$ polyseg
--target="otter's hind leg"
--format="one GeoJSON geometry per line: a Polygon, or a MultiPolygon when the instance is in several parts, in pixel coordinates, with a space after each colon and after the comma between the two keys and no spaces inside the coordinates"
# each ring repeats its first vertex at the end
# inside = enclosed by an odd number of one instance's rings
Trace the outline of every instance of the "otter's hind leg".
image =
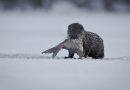
{"type": "Polygon", "coordinates": [[[100,50],[101,51],[91,51],[88,56],[93,58],[94,59],[100,59],[104,58],[104,51],[100,50]]]}
{"type": "Polygon", "coordinates": [[[96,57],[96,59],[100,59],[104,58],[104,47],[103,46],[99,48],[98,49],[94,58],[96,57]]]}

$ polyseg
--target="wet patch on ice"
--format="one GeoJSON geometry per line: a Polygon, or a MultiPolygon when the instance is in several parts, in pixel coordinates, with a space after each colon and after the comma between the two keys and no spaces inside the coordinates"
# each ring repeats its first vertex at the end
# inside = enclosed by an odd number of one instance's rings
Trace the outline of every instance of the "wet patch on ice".
{"type": "MultiPolygon", "coordinates": [[[[41,55],[35,54],[22,54],[18,53],[20,54],[0,54],[0,59],[5,59],[3,58],[10,59],[52,59],[52,57],[50,56],[41,55]]],[[[124,57],[106,57],[100,60],[129,60],[130,62],[130,57],[126,56],[122,56],[124,57]]],[[[64,57],[58,57],[58,56],[53,59],[64,59],[64,57]]],[[[88,58],[89,61],[91,59],[92,60],[91,58],[88,58]]],[[[85,59],[88,60],[86,58],[82,59],[85,60],[85,59]]],[[[94,60],[95,60],[94,58],[93,61],[94,60]]],[[[96,60],[97,60],[98,59],[96,59],[96,60]]]]}
{"type": "Polygon", "coordinates": [[[38,55],[30,54],[0,54],[0,58],[14,59],[51,59],[51,57],[47,56],[38,55]]]}

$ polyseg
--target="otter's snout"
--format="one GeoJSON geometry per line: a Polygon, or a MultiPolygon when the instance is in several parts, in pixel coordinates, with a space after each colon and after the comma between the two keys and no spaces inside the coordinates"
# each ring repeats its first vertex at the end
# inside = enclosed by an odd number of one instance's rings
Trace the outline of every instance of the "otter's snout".
{"type": "Polygon", "coordinates": [[[75,34],[71,34],[68,36],[72,39],[77,39],[79,37],[75,34]]]}

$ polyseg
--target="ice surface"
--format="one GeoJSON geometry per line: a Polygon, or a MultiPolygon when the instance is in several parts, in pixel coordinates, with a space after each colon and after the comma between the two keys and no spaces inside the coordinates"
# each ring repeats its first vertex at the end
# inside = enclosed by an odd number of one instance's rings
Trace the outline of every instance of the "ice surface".
{"type": "Polygon", "coordinates": [[[88,13],[75,11],[71,13],[66,14],[53,12],[54,13],[48,12],[37,11],[33,12],[19,12],[13,11],[15,12],[0,12],[0,90],[130,90],[130,52],[129,54],[130,48],[130,19],[130,15],[128,14],[107,13],[103,12],[97,13],[90,12],[88,13]],[[90,58],[81,60],[77,59],[63,59],[64,56],[67,56],[68,52],[63,50],[57,55],[55,59],[51,59],[51,55],[47,54],[42,55],[41,52],[56,45],[60,42],[64,40],[66,37],[67,26],[73,22],[78,22],[84,25],[85,29],[99,34],[104,40],[105,48],[105,58],[101,60],[94,60],[90,58]]]}

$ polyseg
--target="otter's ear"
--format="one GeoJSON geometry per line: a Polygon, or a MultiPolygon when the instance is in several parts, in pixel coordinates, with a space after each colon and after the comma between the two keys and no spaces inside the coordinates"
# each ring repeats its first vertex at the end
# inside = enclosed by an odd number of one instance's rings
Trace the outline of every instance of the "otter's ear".
{"type": "Polygon", "coordinates": [[[71,26],[69,24],[68,29],[69,30],[71,26]]]}
{"type": "Polygon", "coordinates": [[[85,27],[81,26],[81,30],[84,30],[84,28],[85,27]]]}

